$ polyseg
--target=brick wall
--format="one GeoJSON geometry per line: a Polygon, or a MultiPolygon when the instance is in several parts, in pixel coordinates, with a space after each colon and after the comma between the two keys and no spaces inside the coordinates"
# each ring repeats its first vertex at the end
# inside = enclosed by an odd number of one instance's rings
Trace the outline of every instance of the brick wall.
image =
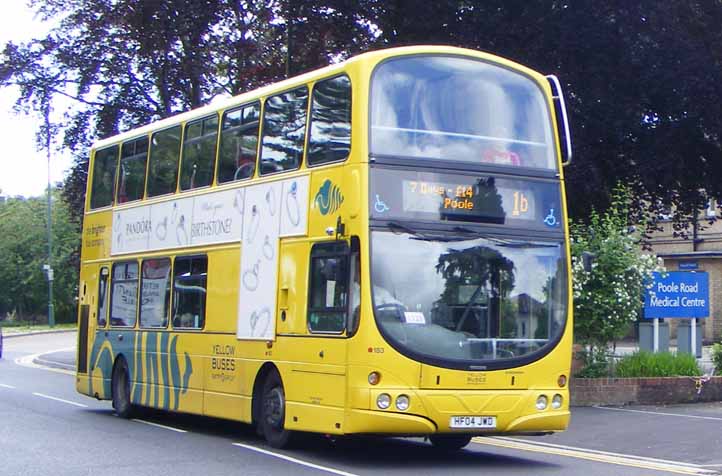
{"type": "Polygon", "coordinates": [[[588,379],[572,378],[570,384],[571,406],[615,405],[642,404],[666,404],[722,401],[722,377],[717,376],[702,384],[699,394],[697,388],[699,380],[694,377],[631,378],[608,378],[588,379]]]}

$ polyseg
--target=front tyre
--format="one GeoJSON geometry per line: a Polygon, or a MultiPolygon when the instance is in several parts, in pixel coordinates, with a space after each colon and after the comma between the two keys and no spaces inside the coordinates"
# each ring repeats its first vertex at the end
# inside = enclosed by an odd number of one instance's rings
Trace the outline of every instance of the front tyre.
{"type": "Polygon", "coordinates": [[[130,394],[130,381],[128,368],[125,359],[121,357],[115,364],[112,375],[112,404],[118,416],[125,418],[132,418],[136,412],[136,407],[131,403],[130,394]]]}
{"type": "Polygon", "coordinates": [[[278,373],[274,371],[269,374],[264,382],[262,394],[260,427],[263,435],[269,445],[275,448],[283,448],[289,445],[293,436],[292,432],[284,428],[285,414],[285,394],[282,382],[278,373]]]}
{"type": "Polygon", "coordinates": [[[436,449],[448,452],[457,451],[468,445],[472,437],[468,435],[436,435],[428,437],[432,444],[436,449]]]}

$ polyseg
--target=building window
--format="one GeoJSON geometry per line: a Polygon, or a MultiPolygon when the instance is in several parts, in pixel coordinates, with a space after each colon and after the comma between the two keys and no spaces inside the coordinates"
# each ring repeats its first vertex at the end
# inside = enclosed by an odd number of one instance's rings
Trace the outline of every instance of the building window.
{"type": "Polygon", "coordinates": [[[171,264],[170,259],[166,258],[160,259],[152,259],[144,260],[142,266],[141,291],[140,318],[140,327],[163,328],[167,327],[168,321],[168,312],[170,297],[170,278],[171,264]]]}
{"type": "Polygon", "coordinates": [[[303,155],[307,114],[308,96],[308,90],[306,86],[268,98],[266,101],[263,116],[263,134],[260,171],[261,175],[296,169],[300,167],[303,155]]]}
{"type": "Polygon", "coordinates": [[[311,123],[309,136],[308,165],[318,165],[330,162],[342,161],[347,158],[350,150],[351,136],[351,84],[349,78],[345,75],[316,83],[314,87],[312,97],[311,123]]]}
{"type": "Polygon", "coordinates": [[[201,329],[204,325],[206,306],[207,282],[207,268],[208,262],[206,256],[192,256],[190,257],[177,257],[174,264],[173,297],[173,327],[185,329],[201,329]]]}
{"type": "Polygon", "coordinates": [[[93,176],[90,201],[90,208],[94,209],[112,205],[115,186],[115,181],[119,147],[115,145],[110,147],[96,151],[93,166],[93,176]]]}
{"type": "Polygon", "coordinates": [[[183,143],[183,155],[181,167],[181,176],[180,187],[182,191],[211,185],[213,178],[218,132],[218,115],[214,115],[188,123],[185,128],[183,143]]]}
{"type": "Polygon", "coordinates": [[[147,193],[149,197],[173,193],[176,192],[179,155],[180,154],[181,130],[180,126],[176,126],[153,134],[151,142],[150,153],[150,161],[148,175],[148,189],[147,193]]]}
{"type": "Polygon", "coordinates": [[[218,182],[222,183],[251,178],[255,172],[258,144],[258,139],[260,123],[260,102],[251,105],[225,112],[223,116],[218,165],[218,182]]]}
{"type": "Polygon", "coordinates": [[[134,261],[128,262],[117,263],[113,265],[111,304],[111,315],[110,320],[111,326],[128,327],[134,327],[136,320],[137,297],[138,291],[138,263],[134,261]]]}
{"type": "Polygon", "coordinates": [[[349,304],[349,255],[348,248],[345,242],[320,243],[313,247],[311,255],[311,267],[308,318],[308,327],[311,332],[326,333],[342,333],[346,326],[346,320],[349,304]]]}

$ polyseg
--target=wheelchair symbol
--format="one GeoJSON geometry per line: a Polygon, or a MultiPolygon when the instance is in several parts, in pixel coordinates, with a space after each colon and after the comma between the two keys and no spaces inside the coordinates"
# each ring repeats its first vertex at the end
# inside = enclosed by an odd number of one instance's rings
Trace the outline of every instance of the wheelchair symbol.
{"type": "Polygon", "coordinates": [[[379,195],[377,193],[376,195],[376,201],[374,205],[374,208],[377,213],[383,213],[391,209],[381,200],[379,195]]]}
{"type": "Polygon", "coordinates": [[[554,214],[554,210],[555,209],[551,208],[548,215],[546,217],[543,221],[547,226],[552,227],[557,226],[558,222],[554,214]]]}

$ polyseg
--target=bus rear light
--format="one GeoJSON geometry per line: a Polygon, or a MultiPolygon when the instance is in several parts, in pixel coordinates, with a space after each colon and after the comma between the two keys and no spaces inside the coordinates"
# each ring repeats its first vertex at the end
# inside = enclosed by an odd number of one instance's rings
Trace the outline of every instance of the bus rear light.
{"type": "Polygon", "coordinates": [[[537,410],[545,410],[547,407],[548,403],[548,399],[545,395],[541,395],[537,398],[535,407],[536,406],[537,410]]]}
{"type": "Polygon", "coordinates": [[[370,385],[376,385],[380,382],[381,376],[379,372],[373,371],[375,372],[371,372],[368,376],[368,381],[370,385]]]}
{"type": "Polygon", "coordinates": [[[567,379],[566,375],[563,375],[563,374],[558,377],[558,381],[557,382],[559,387],[562,388],[567,384],[567,379]]]}
{"type": "Polygon", "coordinates": [[[406,395],[401,395],[396,398],[395,404],[397,409],[401,411],[405,411],[409,408],[410,404],[410,398],[406,395]]]}
{"type": "Polygon", "coordinates": [[[377,397],[377,401],[376,401],[378,408],[384,410],[389,408],[391,404],[391,396],[385,393],[382,393],[377,397]]]}

